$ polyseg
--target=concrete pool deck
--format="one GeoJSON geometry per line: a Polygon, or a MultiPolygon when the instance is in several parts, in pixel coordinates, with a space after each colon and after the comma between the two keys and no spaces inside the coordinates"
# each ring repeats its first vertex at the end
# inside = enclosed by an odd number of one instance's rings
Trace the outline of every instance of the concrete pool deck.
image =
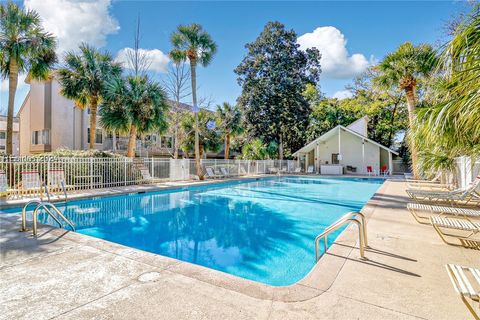
{"type": "Polygon", "coordinates": [[[370,249],[365,253],[368,260],[360,260],[356,242],[356,231],[352,225],[341,235],[308,276],[295,285],[287,287],[271,287],[198,266],[67,231],[44,226],[40,230],[38,238],[33,238],[30,233],[19,233],[19,215],[0,214],[0,319],[48,319],[52,318],[89,319],[290,319],[470,319],[470,315],[452,287],[444,266],[449,263],[480,267],[480,252],[446,245],[440,239],[431,226],[417,224],[406,209],[405,183],[397,181],[387,181],[362,211],[368,216],[368,232],[370,249]]]}

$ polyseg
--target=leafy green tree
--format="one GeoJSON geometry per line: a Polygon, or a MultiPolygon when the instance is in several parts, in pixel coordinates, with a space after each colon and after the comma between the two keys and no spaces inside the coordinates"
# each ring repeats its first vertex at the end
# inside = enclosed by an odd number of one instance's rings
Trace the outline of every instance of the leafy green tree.
{"type": "Polygon", "coordinates": [[[275,158],[278,153],[278,145],[273,141],[265,145],[262,140],[258,138],[255,138],[244,145],[242,149],[242,159],[247,160],[262,160],[271,159],[275,158]]]}
{"type": "MultiPolygon", "coordinates": [[[[415,95],[418,79],[424,77],[428,77],[435,71],[438,59],[434,50],[430,45],[422,44],[415,46],[410,42],[406,42],[397,48],[397,50],[387,55],[384,60],[380,62],[378,66],[379,74],[376,79],[377,84],[388,89],[395,87],[404,90],[408,109],[409,125],[411,129],[415,126],[415,115],[416,99],[415,95]]],[[[418,177],[417,166],[417,151],[413,138],[410,142],[412,164],[413,174],[418,177]]]]}
{"type": "Polygon", "coordinates": [[[122,77],[117,77],[112,79],[107,83],[103,94],[104,102],[100,111],[102,125],[106,130],[124,133],[129,132],[129,137],[127,155],[129,157],[134,157],[137,135],[141,135],[156,132],[164,132],[167,128],[167,124],[166,120],[169,106],[168,106],[165,93],[158,83],[149,80],[147,76],[127,76],[126,78],[122,77]]]}
{"type": "Polygon", "coordinates": [[[265,141],[275,141],[279,144],[278,155],[280,159],[292,153],[302,146],[305,141],[304,134],[308,124],[308,117],[310,110],[307,100],[303,94],[307,84],[316,84],[319,79],[320,69],[320,54],[317,49],[300,50],[297,41],[297,34],[292,30],[285,30],[284,25],[278,22],[269,22],[256,40],[246,45],[248,51],[247,55],[235,70],[238,77],[238,82],[242,87],[242,93],[238,100],[239,106],[243,112],[247,129],[250,136],[257,137],[265,141]]]}
{"type": "Polygon", "coordinates": [[[28,79],[42,80],[46,79],[50,70],[56,62],[56,56],[55,52],[56,42],[55,38],[49,33],[45,32],[41,26],[41,21],[39,15],[35,11],[23,9],[19,7],[13,2],[9,2],[4,4],[0,4],[0,66],[1,78],[9,80],[9,85],[7,121],[6,153],[12,155],[13,127],[14,105],[19,73],[28,73],[28,79]]]}
{"type": "Polygon", "coordinates": [[[229,160],[231,138],[243,132],[242,123],[242,116],[240,111],[237,106],[233,106],[226,102],[221,105],[217,105],[216,116],[217,124],[220,131],[224,138],[225,144],[224,158],[229,160]]]}
{"type": "Polygon", "coordinates": [[[89,148],[93,150],[95,141],[97,116],[98,106],[102,103],[103,95],[105,91],[106,83],[109,79],[115,78],[120,76],[122,69],[119,64],[114,62],[112,56],[108,53],[102,53],[85,43],[79,45],[80,53],[68,52],[65,57],[64,66],[57,71],[60,84],[62,85],[61,94],[67,98],[74,100],[77,107],[90,109],[90,119],[89,148]]]}
{"type": "Polygon", "coordinates": [[[199,148],[199,155],[202,159],[205,152],[218,152],[221,148],[221,136],[217,130],[210,125],[215,123],[215,114],[202,108],[198,113],[186,113],[181,123],[182,130],[185,134],[185,138],[182,142],[181,147],[184,153],[188,154],[195,150],[195,146],[196,136],[198,136],[199,148]]]}
{"type": "MultiPolygon", "coordinates": [[[[190,25],[179,25],[176,31],[171,36],[171,41],[173,48],[170,52],[170,56],[175,63],[182,63],[188,60],[190,67],[190,74],[192,91],[193,107],[196,109],[198,108],[197,101],[196,68],[199,63],[205,67],[209,65],[218,47],[209,34],[205,31],[201,25],[195,23],[190,25]]],[[[198,110],[195,110],[195,117],[195,155],[197,174],[202,181],[204,177],[200,161],[200,139],[198,129],[199,127],[198,110]]]]}

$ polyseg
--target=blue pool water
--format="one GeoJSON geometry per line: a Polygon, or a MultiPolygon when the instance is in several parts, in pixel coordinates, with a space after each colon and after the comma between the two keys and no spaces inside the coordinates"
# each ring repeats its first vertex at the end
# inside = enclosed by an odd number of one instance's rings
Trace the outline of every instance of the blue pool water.
{"type": "MultiPolygon", "coordinates": [[[[126,195],[75,201],[57,205],[76,225],[77,232],[143,250],[204,266],[256,281],[276,286],[290,285],[302,279],[315,264],[314,249],[314,238],[344,213],[361,209],[384,181],[373,179],[298,177],[276,177],[257,180],[202,186],[150,193],[126,195]]],[[[40,214],[40,222],[56,225],[47,215],[40,214]]],[[[338,230],[329,239],[330,245],[342,230],[338,230]]]]}

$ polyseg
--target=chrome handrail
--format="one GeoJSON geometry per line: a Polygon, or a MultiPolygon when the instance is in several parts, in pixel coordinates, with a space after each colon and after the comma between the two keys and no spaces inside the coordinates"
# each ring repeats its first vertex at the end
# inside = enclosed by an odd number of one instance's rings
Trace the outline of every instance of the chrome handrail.
{"type": "Polygon", "coordinates": [[[33,199],[35,200],[31,200],[25,204],[22,210],[22,226],[20,231],[25,232],[23,231],[27,231],[26,224],[26,210],[29,205],[34,204],[38,205],[42,203],[42,201],[41,200],[33,199]]]}
{"type": "Polygon", "coordinates": [[[349,212],[343,216],[327,228],[320,234],[315,238],[315,252],[316,262],[320,259],[323,254],[327,252],[328,244],[328,234],[336,230],[344,225],[348,223],[353,222],[357,225],[359,234],[359,245],[361,258],[365,258],[364,252],[366,247],[368,247],[367,239],[366,226],[366,221],[365,217],[362,213],[358,212],[349,212]],[[322,255],[319,255],[319,241],[323,238],[324,240],[324,251],[322,255]],[[360,216],[360,220],[356,220],[358,216],[360,216]]]}
{"type": "Polygon", "coordinates": [[[39,208],[41,207],[58,223],[59,223],[60,227],[64,227],[61,223],[52,213],[47,207],[49,207],[53,209],[56,213],[58,215],[71,227],[74,232],[75,228],[72,222],[61,213],[56,206],[51,203],[47,202],[43,202],[39,204],[38,204],[34,211],[33,212],[32,217],[33,215],[33,235],[37,235],[37,213],[39,208]]]}

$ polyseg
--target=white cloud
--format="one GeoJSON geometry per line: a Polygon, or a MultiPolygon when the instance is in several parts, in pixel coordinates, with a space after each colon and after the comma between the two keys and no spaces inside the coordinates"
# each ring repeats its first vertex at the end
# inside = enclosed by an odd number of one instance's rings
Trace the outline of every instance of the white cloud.
{"type": "MultiPolygon", "coordinates": [[[[25,83],[26,74],[20,74],[18,77],[17,90],[19,90],[29,85],[25,83]]],[[[9,88],[9,80],[7,79],[1,79],[0,82],[0,92],[8,92],[9,88]]]]}
{"type": "Polygon", "coordinates": [[[111,4],[111,0],[24,0],[24,7],[35,10],[41,17],[43,25],[45,29],[57,37],[58,43],[57,53],[62,53],[68,50],[75,50],[81,42],[85,42],[96,47],[103,47],[106,43],[106,38],[109,34],[116,33],[119,29],[118,21],[114,17],[110,15],[109,9],[111,4]]]}
{"type": "MultiPolygon", "coordinates": [[[[139,49],[139,54],[146,57],[149,65],[149,70],[162,73],[166,73],[168,64],[170,60],[167,54],[163,53],[161,50],[157,49],[147,50],[149,49],[139,49]]],[[[129,57],[129,54],[133,53],[133,48],[124,48],[119,51],[115,60],[122,63],[125,68],[131,68],[128,57],[129,57]]]]}
{"type": "Polygon", "coordinates": [[[351,78],[366,70],[369,65],[369,62],[363,54],[357,53],[349,55],[347,48],[346,49],[347,41],[344,35],[336,28],[332,26],[327,26],[325,27],[318,27],[313,32],[304,34],[297,39],[298,43],[303,50],[314,47],[318,49],[322,55],[321,59],[322,75],[329,78],[346,79],[351,78]]]}
{"type": "Polygon", "coordinates": [[[333,98],[337,98],[335,99],[341,100],[345,99],[350,98],[354,95],[353,94],[351,91],[347,90],[341,90],[336,92],[335,92],[332,97],[333,98]]]}

